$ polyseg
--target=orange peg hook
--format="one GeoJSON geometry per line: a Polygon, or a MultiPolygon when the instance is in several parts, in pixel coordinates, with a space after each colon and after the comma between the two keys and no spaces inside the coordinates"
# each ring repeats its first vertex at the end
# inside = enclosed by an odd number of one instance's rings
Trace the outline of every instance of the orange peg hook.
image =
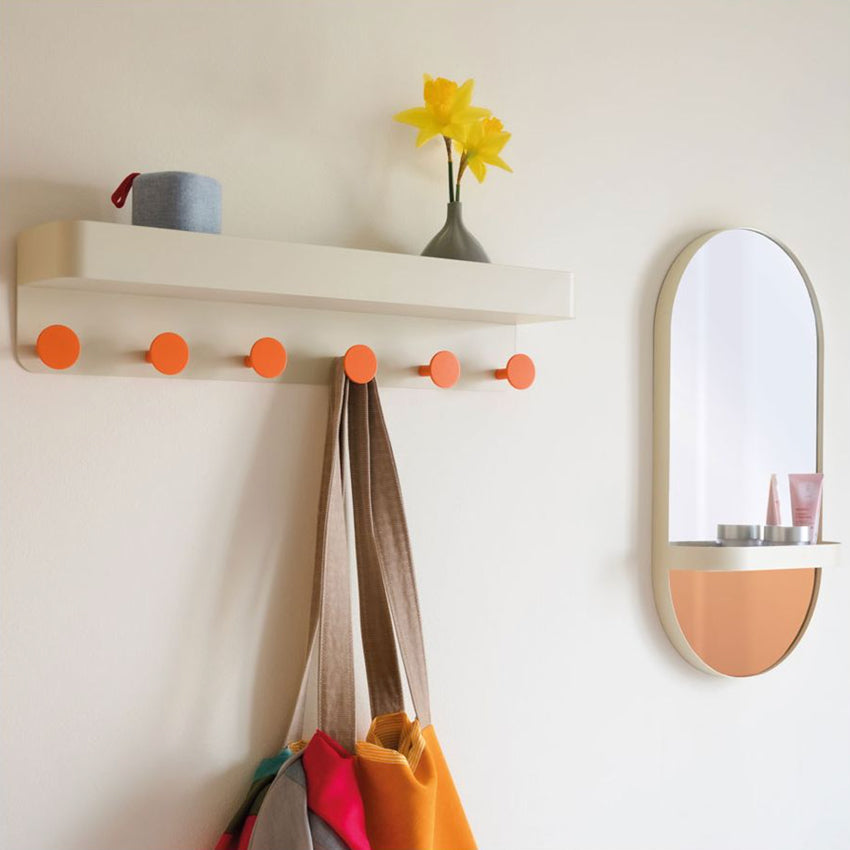
{"type": "Polygon", "coordinates": [[[433,355],[428,365],[422,365],[418,367],[418,375],[425,377],[430,377],[434,384],[441,388],[450,388],[456,384],[460,376],[461,371],[460,364],[457,358],[451,351],[442,350],[433,355]]]}
{"type": "Polygon", "coordinates": [[[508,361],[505,368],[495,370],[495,377],[498,379],[506,379],[513,388],[521,390],[526,389],[532,385],[535,379],[535,368],[534,363],[530,357],[520,353],[512,356],[508,361]]]}
{"type": "Polygon", "coordinates": [[[287,364],[287,353],[285,347],[276,339],[269,337],[263,337],[254,343],[249,354],[244,361],[246,367],[252,368],[262,377],[271,379],[277,377],[285,371],[287,364]]]}
{"type": "Polygon", "coordinates": [[[189,361],[189,349],[185,340],[179,334],[168,332],[157,335],[151,343],[150,347],[145,356],[145,360],[150,363],[161,373],[171,375],[181,372],[189,361]]]}
{"type": "Polygon", "coordinates": [[[36,342],[36,351],[38,356],[45,365],[53,369],[61,370],[69,368],[77,361],[80,351],[80,342],[75,332],[67,326],[56,324],[44,328],[40,333],[36,342]]]}
{"type": "Polygon", "coordinates": [[[377,358],[373,351],[366,345],[359,344],[349,347],[344,356],[344,369],[347,376],[352,382],[359,384],[369,383],[375,376],[377,372],[377,358]]]}

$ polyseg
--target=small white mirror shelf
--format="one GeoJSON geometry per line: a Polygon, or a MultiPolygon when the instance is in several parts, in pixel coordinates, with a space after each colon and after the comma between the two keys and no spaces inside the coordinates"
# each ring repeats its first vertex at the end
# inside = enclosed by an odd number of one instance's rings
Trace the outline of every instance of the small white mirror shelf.
{"type": "Polygon", "coordinates": [[[505,391],[509,382],[492,377],[519,348],[534,355],[533,338],[518,340],[521,327],[573,318],[573,275],[566,271],[531,269],[335,247],[277,242],[92,221],[57,221],[33,227],[18,237],[17,314],[17,356],[22,367],[35,372],[51,371],[38,357],[34,346],[41,329],[59,323],[73,328],[82,343],[78,359],[68,372],[131,377],[158,377],[143,356],[153,338],[164,331],[183,335],[192,353],[184,371],[168,379],[196,378],[250,381],[266,381],[244,363],[254,341],[267,336],[282,340],[291,355],[285,372],[274,380],[283,383],[326,384],[331,361],[355,344],[366,344],[376,352],[381,385],[427,388],[435,385],[417,372],[440,349],[452,350],[463,366],[457,388],[505,391]]]}
{"type": "MultiPolygon", "coordinates": [[[[652,577],[656,607],[667,635],[682,657],[702,672],[738,678],[762,673],[780,663],[799,642],[813,614],[823,569],[838,565],[839,544],[820,541],[809,545],[719,545],[715,536],[718,523],[761,524],[765,518],[771,474],[822,472],[823,348],[821,319],[814,289],[800,262],[781,243],[751,228],[711,231],[692,242],[676,258],[664,280],[657,303],[654,324],[652,577]]],[[[786,484],[783,510],[787,524],[791,524],[786,484]]]]}

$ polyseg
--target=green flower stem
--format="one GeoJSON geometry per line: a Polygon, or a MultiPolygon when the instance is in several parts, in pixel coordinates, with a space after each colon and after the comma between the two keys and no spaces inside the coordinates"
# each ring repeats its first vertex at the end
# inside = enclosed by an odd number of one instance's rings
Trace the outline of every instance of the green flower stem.
{"type": "Polygon", "coordinates": [[[454,202],[455,198],[453,193],[454,189],[453,162],[451,138],[444,136],[447,151],[448,171],[449,203],[454,202]]]}
{"type": "Polygon", "coordinates": [[[461,158],[461,159],[458,171],[457,181],[456,183],[455,200],[459,202],[460,198],[460,193],[461,179],[466,169],[467,163],[467,157],[465,151],[461,158]]]}

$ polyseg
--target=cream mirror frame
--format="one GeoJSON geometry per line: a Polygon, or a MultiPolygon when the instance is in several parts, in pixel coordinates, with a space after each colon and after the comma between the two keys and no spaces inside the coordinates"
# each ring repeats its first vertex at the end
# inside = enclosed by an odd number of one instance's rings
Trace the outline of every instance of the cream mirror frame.
{"type": "MultiPolygon", "coordinates": [[[[665,278],[658,297],[654,321],[652,578],[656,607],[666,633],[678,652],[698,670],[720,676],[741,677],[759,674],[779,664],[798,643],[810,621],[820,586],[821,568],[837,564],[838,544],[820,542],[799,546],[719,546],[710,521],[761,523],[767,502],[768,460],[758,465],[759,504],[748,492],[746,515],[717,519],[717,483],[752,491],[752,470],[736,467],[734,456],[717,450],[729,436],[729,421],[759,415],[758,403],[744,396],[742,410],[726,398],[716,375],[729,375],[734,362],[712,367],[710,356],[729,361],[739,353],[748,371],[743,386],[759,387],[765,354],[759,350],[777,343],[759,338],[759,317],[762,329],[771,322],[751,311],[785,308],[791,330],[805,356],[797,383],[804,386],[804,414],[793,426],[799,446],[778,455],[789,461],[778,469],[788,472],[822,472],[823,335],[819,308],[812,284],[799,261],[782,243],[748,227],[712,231],[691,242],[675,260],[665,278]],[[682,378],[693,365],[680,365],[690,358],[708,379],[693,391],[682,378]],[[704,475],[682,475],[698,467],[680,460],[689,451],[700,458],[704,475]],[[731,474],[713,476],[713,457],[734,465],[731,474]],[[773,286],[785,288],[788,298],[779,297],[765,298],[773,286]],[[686,488],[709,490],[691,501],[686,488]],[[688,345],[699,350],[682,358],[688,345]]],[[[742,496],[736,488],[730,501],[740,515],[742,496]]],[[[755,423],[768,434],[775,422],[755,423]]],[[[753,444],[751,421],[744,441],[753,444]]],[[[775,442],[790,443],[784,433],[775,442]]],[[[768,402],[776,397],[762,391],[768,402]]]]}

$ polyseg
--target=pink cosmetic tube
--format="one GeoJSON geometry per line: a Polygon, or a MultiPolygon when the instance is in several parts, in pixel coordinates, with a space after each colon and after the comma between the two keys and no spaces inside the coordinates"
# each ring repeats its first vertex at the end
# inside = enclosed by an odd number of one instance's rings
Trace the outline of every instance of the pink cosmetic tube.
{"type": "Polygon", "coordinates": [[[822,497],[823,473],[812,473],[808,474],[789,474],[793,526],[809,526],[811,543],[817,543],[819,539],[818,534],[822,497]]]}
{"type": "Polygon", "coordinates": [[[769,495],[765,525],[782,526],[780,502],[778,488],[777,476],[775,473],[771,475],[769,489],[769,495]]]}

